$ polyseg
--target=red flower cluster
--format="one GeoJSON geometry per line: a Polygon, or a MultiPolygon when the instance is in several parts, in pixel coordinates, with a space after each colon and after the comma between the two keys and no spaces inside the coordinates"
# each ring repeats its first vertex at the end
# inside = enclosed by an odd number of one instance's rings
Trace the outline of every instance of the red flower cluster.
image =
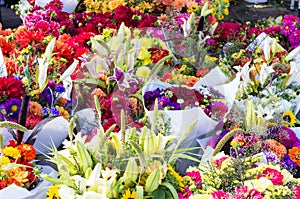
{"type": "Polygon", "coordinates": [[[4,77],[0,78],[0,103],[4,102],[11,98],[20,98],[24,95],[25,91],[25,89],[21,80],[18,80],[13,77],[4,77]]]}

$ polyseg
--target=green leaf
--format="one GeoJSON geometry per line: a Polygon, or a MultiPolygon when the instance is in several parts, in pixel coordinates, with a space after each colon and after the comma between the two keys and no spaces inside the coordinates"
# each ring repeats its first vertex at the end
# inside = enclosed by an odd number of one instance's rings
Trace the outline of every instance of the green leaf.
{"type": "Polygon", "coordinates": [[[19,131],[26,132],[28,132],[28,129],[17,123],[8,121],[3,121],[1,122],[0,123],[0,128],[10,128],[15,129],[19,131]]]}
{"type": "Polygon", "coordinates": [[[156,199],[165,199],[166,197],[165,196],[165,192],[163,190],[159,189],[156,190],[152,192],[152,197],[156,199]]]}
{"type": "Polygon", "coordinates": [[[168,182],[165,182],[160,185],[167,187],[171,193],[173,197],[173,199],[178,199],[178,195],[176,190],[173,186],[173,185],[168,182]]]}

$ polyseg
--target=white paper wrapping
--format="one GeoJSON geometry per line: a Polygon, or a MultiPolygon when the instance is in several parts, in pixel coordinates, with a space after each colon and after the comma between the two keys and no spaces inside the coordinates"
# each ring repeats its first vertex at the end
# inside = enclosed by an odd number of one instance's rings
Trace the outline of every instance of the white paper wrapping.
{"type": "MultiPolygon", "coordinates": [[[[49,153],[50,152],[47,148],[47,147],[52,148],[52,142],[54,143],[55,147],[59,147],[63,141],[68,135],[68,126],[69,124],[67,120],[66,120],[62,117],[58,117],[56,118],[55,118],[51,121],[47,123],[39,133],[35,142],[33,146],[34,146],[37,152],[37,154],[45,153],[49,153]]],[[[7,145],[9,140],[13,140],[13,136],[9,133],[7,129],[3,128],[2,128],[0,132],[1,132],[4,138],[4,144],[7,145]]],[[[24,137],[23,140],[26,141],[27,137],[30,135],[31,131],[24,133],[24,137]]]]}
{"type": "MultiPolygon", "coordinates": [[[[171,128],[175,133],[171,134],[180,138],[191,123],[197,119],[198,123],[190,133],[189,135],[184,141],[180,147],[189,147],[195,138],[202,148],[205,148],[209,137],[213,136],[215,133],[215,129],[219,121],[216,121],[208,117],[200,107],[186,110],[180,110],[160,111],[165,113],[165,117],[171,119],[171,128]]],[[[223,72],[217,66],[196,83],[193,87],[194,89],[199,90],[205,86],[212,88],[217,91],[221,93],[226,101],[229,111],[234,101],[240,82],[240,78],[239,74],[235,79],[230,82],[223,72]]],[[[172,86],[178,86],[162,82],[156,79],[153,79],[144,86],[142,94],[144,95],[145,92],[154,90],[157,88],[165,89],[172,86]]],[[[151,122],[153,111],[149,111],[144,107],[146,112],[149,116],[150,122],[151,122]]]]}
{"type": "MultiPolygon", "coordinates": [[[[29,191],[14,184],[13,184],[8,187],[4,189],[0,190],[0,198],[3,199],[45,199],[46,197],[47,188],[51,186],[52,184],[49,182],[45,180],[41,179],[41,182],[38,183],[37,187],[30,191],[29,191]]],[[[50,175],[50,176],[55,178],[58,176],[58,172],[52,168],[48,166],[39,166],[37,167],[42,168],[42,173],[50,175]]]]}

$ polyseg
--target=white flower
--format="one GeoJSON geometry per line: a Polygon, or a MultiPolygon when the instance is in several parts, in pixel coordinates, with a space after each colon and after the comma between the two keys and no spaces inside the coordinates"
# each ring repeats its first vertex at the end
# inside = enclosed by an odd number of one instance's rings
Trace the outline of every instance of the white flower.
{"type": "Polygon", "coordinates": [[[271,73],[272,74],[274,72],[275,72],[272,66],[269,66],[265,63],[264,62],[260,71],[259,79],[261,84],[264,85],[265,82],[271,73]]]}
{"type": "Polygon", "coordinates": [[[58,192],[61,199],[73,199],[77,197],[75,197],[75,193],[74,189],[71,188],[65,185],[63,185],[59,188],[58,192]]]}
{"type": "Polygon", "coordinates": [[[287,86],[291,84],[291,83],[295,81],[295,82],[299,82],[300,74],[300,70],[299,63],[294,62],[290,62],[290,64],[291,68],[289,73],[290,77],[289,77],[288,81],[287,81],[285,86],[287,86]]]}
{"type": "Polygon", "coordinates": [[[89,192],[85,192],[82,197],[82,199],[106,199],[107,197],[106,198],[106,193],[102,194],[97,193],[92,191],[87,191],[89,192]]]}
{"type": "Polygon", "coordinates": [[[259,191],[259,192],[263,192],[269,187],[273,186],[273,185],[272,181],[268,179],[265,177],[260,177],[262,178],[252,180],[248,180],[244,182],[244,186],[246,186],[250,189],[248,190],[255,189],[259,191]]]}
{"type": "Polygon", "coordinates": [[[267,120],[273,119],[274,110],[273,108],[268,106],[264,107],[260,104],[257,106],[257,110],[255,111],[257,115],[258,118],[268,121],[267,120]]]}

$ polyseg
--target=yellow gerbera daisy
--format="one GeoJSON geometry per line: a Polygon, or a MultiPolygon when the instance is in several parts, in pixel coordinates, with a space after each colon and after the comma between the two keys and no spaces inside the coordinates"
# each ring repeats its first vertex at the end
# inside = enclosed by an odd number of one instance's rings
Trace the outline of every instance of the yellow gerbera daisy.
{"type": "Polygon", "coordinates": [[[281,123],[283,126],[288,127],[293,127],[296,123],[296,117],[293,112],[289,110],[290,111],[286,111],[283,113],[281,119],[282,117],[281,123]]]}

